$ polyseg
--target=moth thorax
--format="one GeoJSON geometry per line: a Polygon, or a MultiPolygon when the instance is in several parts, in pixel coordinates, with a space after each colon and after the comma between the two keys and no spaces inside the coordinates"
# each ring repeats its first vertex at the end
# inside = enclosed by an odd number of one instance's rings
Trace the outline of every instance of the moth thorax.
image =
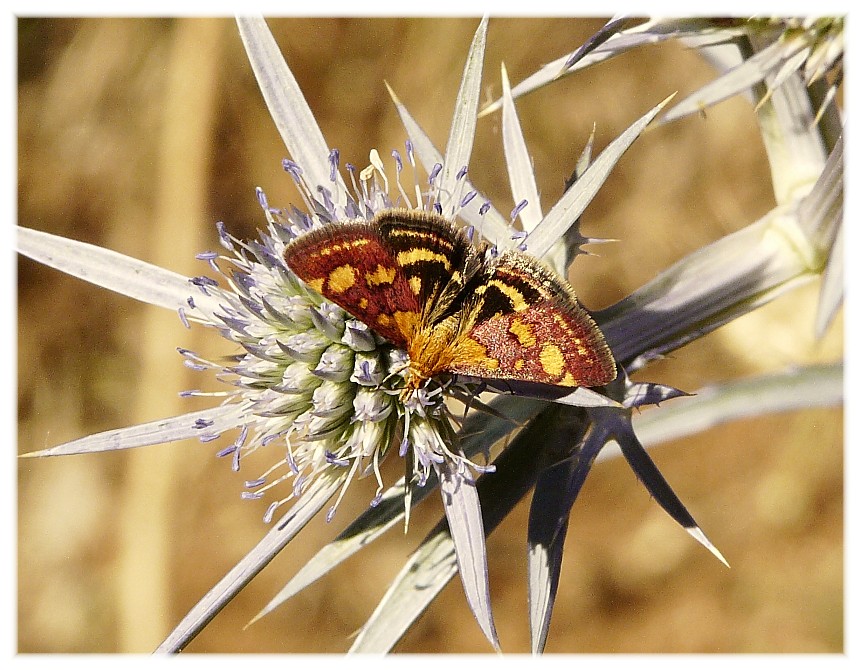
{"type": "Polygon", "coordinates": [[[454,353],[454,341],[458,333],[456,317],[449,317],[443,321],[428,328],[421,328],[417,329],[410,343],[408,351],[410,360],[409,367],[409,377],[407,381],[407,388],[414,389],[421,387],[426,380],[430,379],[449,368],[452,362],[454,353]]]}

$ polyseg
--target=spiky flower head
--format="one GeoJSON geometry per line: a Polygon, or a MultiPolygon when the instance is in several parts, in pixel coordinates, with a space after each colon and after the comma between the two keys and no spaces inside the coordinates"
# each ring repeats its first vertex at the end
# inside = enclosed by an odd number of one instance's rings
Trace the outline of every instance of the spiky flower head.
{"type": "MultiPolygon", "coordinates": [[[[338,188],[339,152],[329,152],[330,179],[327,184],[310,184],[302,167],[289,159],[282,164],[303,196],[305,207],[273,208],[261,189],[258,195],[268,226],[258,241],[244,242],[232,237],[219,223],[220,240],[228,254],[205,253],[198,255],[222,278],[218,281],[202,276],[191,280],[199,291],[219,304],[219,311],[202,318],[195,316],[193,297],[181,315],[217,328],[222,335],[243,350],[226,364],[205,360],[187,350],[180,350],[191,368],[213,370],[219,379],[235,387],[225,399],[242,410],[237,438],[217,455],[230,458],[237,471],[244,456],[264,448],[278,452],[275,465],[246,482],[245,498],[256,499],[276,493],[264,516],[270,521],[278,507],[296,498],[318,478],[342,482],[340,493],[326,516],[330,520],[353,477],[373,475],[378,484],[374,505],[384,489],[379,465],[394,446],[420,484],[426,481],[435,464],[448,461],[467,476],[493,468],[476,464],[458,453],[450,438],[453,433],[442,387],[435,383],[408,394],[402,393],[409,368],[405,352],[391,345],[364,324],[302,283],[284,264],[284,250],[291,241],[317,227],[371,219],[379,212],[397,207],[455,217],[477,194],[473,189],[454,201],[455,194],[441,192],[438,186],[443,164],[436,164],[423,184],[419,182],[412,143],[405,143],[405,161],[397,149],[391,152],[393,175],[390,179],[377,150],[371,151],[369,166],[360,170],[347,162],[348,194],[332,193],[338,188]],[[292,482],[287,494],[277,495],[284,482],[292,482]],[[404,166],[411,182],[403,184],[404,166]]],[[[466,169],[457,172],[457,184],[462,184],[466,169]]],[[[204,441],[217,438],[204,428],[204,441]]],[[[185,395],[205,395],[196,390],[185,395]]]]}

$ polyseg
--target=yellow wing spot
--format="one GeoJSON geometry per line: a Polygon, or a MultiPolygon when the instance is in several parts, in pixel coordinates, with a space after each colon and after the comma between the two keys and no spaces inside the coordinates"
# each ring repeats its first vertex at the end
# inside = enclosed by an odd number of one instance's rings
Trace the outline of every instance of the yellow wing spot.
{"type": "Polygon", "coordinates": [[[459,339],[453,353],[452,362],[454,369],[460,369],[465,368],[467,369],[492,371],[497,370],[500,366],[500,361],[487,355],[487,348],[469,336],[459,339]]]}
{"type": "Polygon", "coordinates": [[[409,284],[413,292],[416,296],[420,295],[422,282],[420,276],[414,276],[409,279],[409,284]]]}
{"type": "Polygon", "coordinates": [[[514,335],[522,346],[527,347],[533,347],[537,342],[537,340],[533,330],[530,326],[519,319],[514,319],[509,328],[509,332],[514,335]]]}
{"type": "Polygon", "coordinates": [[[525,300],[521,292],[510,284],[500,280],[490,280],[487,284],[498,288],[500,292],[504,294],[511,302],[513,309],[518,312],[526,309],[530,306],[525,300]]]}
{"type": "Polygon", "coordinates": [[[355,271],[353,267],[349,265],[344,265],[337,268],[330,273],[328,277],[328,287],[331,292],[337,293],[341,293],[352,287],[355,283],[355,271]]]}
{"type": "Polygon", "coordinates": [[[543,370],[549,375],[553,377],[559,376],[565,369],[565,362],[563,353],[559,347],[553,344],[546,344],[542,346],[539,357],[543,370]]]}
{"type": "Polygon", "coordinates": [[[325,278],[320,278],[318,279],[306,280],[305,282],[310,288],[318,293],[322,293],[325,278]]]}
{"type": "Polygon", "coordinates": [[[367,239],[362,238],[351,241],[345,242],[338,244],[332,244],[319,250],[318,255],[321,256],[327,256],[344,250],[348,250],[352,248],[364,246],[371,241],[367,239]]]}
{"type": "Polygon", "coordinates": [[[514,363],[514,368],[519,371],[523,369],[525,363],[524,359],[520,358],[521,359],[517,359],[514,363]]]}
{"type": "Polygon", "coordinates": [[[397,253],[397,263],[405,267],[423,261],[432,261],[441,263],[446,270],[450,270],[450,261],[448,257],[442,254],[437,253],[429,249],[421,247],[417,247],[404,251],[397,253]]]}
{"type": "Polygon", "coordinates": [[[378,324],[383,327],[387,328],[393,323],[392,319],[389,315],[384,313],[380,313],[376,319],[378,324]]]}
{"type": "Polygon", "coordinates": [[[358,304],[358,307],[363,310],[366,310],[369,304],[367,299],[365,298],[361,298],[358,304]]]}
{"type": "Polygon", "coordinates": [[[389,284],[393,283],[396,273],[396,269],[392,267],[387,268],[379,264],[374,271],[366,275],[366,282],[369,287],[371,287],[383,284],[389,284]]]}
{"type": "Polygon", "coordinates": [[[563,386],[576,386],[577,384],[576,380],[570,372],[566,372],[564,376],[556,385],[563,386]]]}

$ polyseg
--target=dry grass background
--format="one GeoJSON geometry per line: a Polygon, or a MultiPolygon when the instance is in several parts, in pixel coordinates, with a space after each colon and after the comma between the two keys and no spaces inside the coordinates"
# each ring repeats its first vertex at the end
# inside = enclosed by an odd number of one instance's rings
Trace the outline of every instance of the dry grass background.
{"type": "MultiPolygon", "coordinates": [[[[843,648],[843,463],[841,410],[813,410],[740,422],[655,449],[654,458],[689,509],[734,567],[728,571],[667,518],[620,460],[596,466],[574,508],[548,652],[840,652],[843,648]]],[[[205,271],[193,253],[217,247],[213,223],[222,219],[237,236],[250,237],[265,224],[252,190],[261,185],[275,205],[297,202],[290,180],[279,168],[285,151],[265,110],[232,20],[28,19],[18,21],[18,223],[105,246],[189,275],[205,271]]],[[[212,446],[189,442],[118,453],[18,462],[18,647],[21,652],[146,652],[154,648],[184,614],[262,535],[264,503],[239,501],[241,484],[256,468],[234,475],[212,446]]],[[[217,335],[183,328],[178,318],[21,259],[18,268],[19,451],[31,451],[87,434],[198,408],[176,394],[206,382],[183,367],[176,346],[225,354],[217,335]]],[[[773,204],[765,155],[748,104],[734,99],[699,117],[651,131],[637,141],[585,214],[584,233],[621,240],[577,261],[571,279],[585,305],[594,310],[615,302],[679,258],[764,214],[773,204]]],[[[388,81],[439,147],[443,147],[465,55],[477,22],[471,19],[303,19],[270,20],[273,31],[329,142],[344,159],[363,166],[373,146],[385,156],[405,139],[382,81],[388,81]]],[[[296,569],[367,505],[373,486],[355,484],[331,525],[317,519],[188,647],[193,652],[342,652],[403,562],[442,511],[434,499],[416,509],[408,536],[394,531],[249,630],[241,628],[296,569]]],[[[556,200],[595,121],[598,150],[671,91],[690,92],[713,75],[695,53],[666,44],[589,69],[522,100],[518,106],[546,207],[556,200]]],[[[709,383],[842,356],[841,318],[822,343],[811,337],[817,287],[812,284],[686,347],[637,375],[692,391],[709,383]]],[[[546,62],[577,46],[602,24],[599,19],[492,19],[484,78],[488,94],[498,94],[501,61],[516,83],[546,62]]],[[[494,611],[503,647],[508,652],[528,651],[524,502],[488,541],[494,611]]],[[[396,648],[403,652],[488,652],[455,579],[396,648]]],[[[481,121],[469,173],[503,212],[513,206],[506,185],[497,115],[481,121]]],[[[388,482],[400,474],[399,464],[388,463],[388,482]]]]}

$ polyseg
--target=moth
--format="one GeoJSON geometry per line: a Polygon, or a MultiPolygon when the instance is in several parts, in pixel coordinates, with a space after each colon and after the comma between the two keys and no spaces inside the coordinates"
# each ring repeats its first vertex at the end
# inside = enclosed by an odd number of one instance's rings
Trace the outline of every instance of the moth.
{"type": "Polygon", "coordinates": [[[319,227],[288,243],[284,253],[286,265],[310,287],[407,353],[410,359],[405,389],[413,391],[439,375],[449,374],[490,379],[517,380],[565,387],[605,385],[616,377],[616,364],[599,328],[578,301],[571,286],[530,255],[509,249],[494,256],[487,243],[476,248],[454,224],[436,213],[403,209],[380,211],[374,218],[319,227]]]}

